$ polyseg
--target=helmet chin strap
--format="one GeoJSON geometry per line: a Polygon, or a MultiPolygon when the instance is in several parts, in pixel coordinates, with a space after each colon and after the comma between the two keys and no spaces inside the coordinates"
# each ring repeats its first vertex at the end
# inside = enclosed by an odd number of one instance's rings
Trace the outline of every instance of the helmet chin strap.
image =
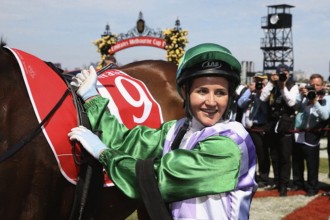
{"type": "Polygon", "coordinates": [[[236,86],[230,85],[229,86],[228,102],[227,107],[224,113],[222,118],[224,119],[222,120],[226,120],[230,119],[230,112],[231,114],[230,110],[232,109],[230,109],[234,101],[234,96],[236,88],[236,86]]]}
{"type": "Polygon", "coordinates": [[[190,120],[187,118],[182,126],[178,132],[178,133],[175,138],[171,146],[171,149],[174,150],[179,148],[181,142],[189,127],[191,120],[190,120]]]}
{"type": "Polygon", "coordinates": [[[188,81],[185,85],[184,91],[185,95],[184,106],[186,117],[186,119],[184,123],[180,129],[171,146],[171,150],[178,149],[183,138],[187,131],[192,120],[192,115],[190,107],[190,101],[189,97],[190,89],[190,84],[188,81]]]}
{"type": "Polygon", "coordinates": [[[228,120],[230,117],[230,109],[232,102],[231,104],[232,100],[232,96],[230,95],[228,99],[228,103],[225,111],[222,117],[220,117],[224,120],[228,120]]]}
{"type": "Polygon", "coordinates": [[[187,119],[191,121],[193,116],[190,105],[190,90],[191,86],[189,82],[186,82],[185,85],[185,97],[184,104],[185,112],[187,119]]]}

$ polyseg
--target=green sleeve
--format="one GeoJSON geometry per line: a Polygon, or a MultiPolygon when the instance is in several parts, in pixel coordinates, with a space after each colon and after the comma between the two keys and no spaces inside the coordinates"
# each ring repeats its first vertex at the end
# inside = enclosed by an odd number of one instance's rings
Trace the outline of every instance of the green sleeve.
{"type": "Polygon", "coordinates": [[[154,129],[144,126],[137,126],[132,129],[129,129],[118,121],[110,112],[107,107],[109,100],[100,96],[84,104],[93,130],[98,130],[102,132],[101,137],[102,142],[111,149],[117,150],[138,159],[145,159],[151,157],[161,157],[163,146],[167,131],[175,121],[168,122],[161,125],[160,129],[154,129]]]}
{"type": "MultiPolygon", "coordinates": [[[[236,143],[227,137],[217,136],[213,136],[201,142],[192,150],[177,149],[168,153],[164,156],[156,161],[154,167],[159,186],[160,191],[163,198],[166,202],[176,201],[200,196],[226,192],[235,189],[239,172],[240,166],[241,153],[236,143]]],[[[118,187],[128,196],[132,198],[139,198],[139,195],[136,178],[135,167],[137,160],[131,156],[116,150],[108,149],[101,155],[100,160],[104,165],[107,172],[117,187],[118,187]]]]}

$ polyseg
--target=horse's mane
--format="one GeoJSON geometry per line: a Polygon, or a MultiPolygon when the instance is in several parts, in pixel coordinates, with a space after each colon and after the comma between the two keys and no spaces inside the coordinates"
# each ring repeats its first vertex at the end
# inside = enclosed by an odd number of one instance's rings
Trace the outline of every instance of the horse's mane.
{"type": "Polygon", "coordinates": [[[134,61],[130,63],[124,65],[121,67],[127,67],[139,65],[151,64],[155,65],[153,64],[167,63],[171,63],[169,62],[164,60],[160,60],[146,59],[148,60],[144,60],[134,61]]]}
{"type": "Polygon", "coordinates": [[[120,67],[119,69],[121,69],[134,68],[143,66],[145,68],[158,68],[159,66],[163,66],[163,65],[168,67],[175,68],[176,70],[177,66],[174,63],[163,60],[159,60],[147,59],[149,60],[145,60],[135,61],[131,63],[126,64],[120,67]]]}

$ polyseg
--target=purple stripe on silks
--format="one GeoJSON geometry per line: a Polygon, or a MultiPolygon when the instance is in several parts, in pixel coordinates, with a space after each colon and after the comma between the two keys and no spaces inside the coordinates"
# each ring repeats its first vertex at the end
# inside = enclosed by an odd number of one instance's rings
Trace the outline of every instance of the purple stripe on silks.
{"type": "Polygon", "coordinates": [[[218,133],[220,136],[224,136],[232,139],[238,146],[242,152],[242,155],[247,155],[247,157],[242,157],[241,165],[242,164],[248,164],[248,167],[242,167],[240,170],[239,178],[238,182],[237,189],[240,189],[248,187],[255,186],[254,181],[254,174],[253,170],[250,169],[253,164],[254,164],[255,158],[255,153],[254,148],[247,148],[247,146],[249,146],[253,145],[252,139],[251,139],[249,135],[248,135],[244,138],[238,135],[237,133],[230,129],[227,129],[219,132],[215,128],[211,127],[207,127],[203,129],[204,130],[198,132],[199,134],[189,140],[189,149],[192,149],[196,143],[208,137],[218,133]]]}
{"type": "Polygon", "coordinates": [[[205,139],[206,138],[212,135],[217,131],[211,127],[207,127],[201,130],[202,131],[197,131],[196,133],[197,135],[192,135],[188,141],[187,148],[185,149],[193,149],[198,142],[205,139]]]}
{"type": "Polygon", "coordinates": [[[227,137],[232,139],[238,146],[240,144],[245,140],[236,133],[229,129],[228,129],[221,131],[220,131],[213,127],[207,127],[202,130],[197,132],[195,132],[199,134],[191,138],[190,139],[188,145],[190,150],[191,149],[199,142],[205,139],[210,136],[217,134],[218,135],[227,137]]]}
{"type": "Polygon", "coordinates": [[[163,156],[170,151],[170,146],[172,142],[172,140],[169,140],[165,139],[163,151],[163,156]]]}
{"type": "Polygon", "coordinates": [[[243,143],[244,139],[241,137],[236,133],[231,130],[224,130],[226,131],[221,131],[219,134],[219,135],[224,136],[225,136],[232,139],[237,145],[239,145],[243,143]]]}
{"type": "Polygon", "coordinates": [[[243,171],[243,173],[240,173],[237,188],[242,189],[246,188],[247,187],[253,187],[255,186],[254,179],[255,174],[254,169],[249,169],[254,166],[256,159],[256,154],[254,148],[247,148],[247,146],[252,146],[254,145],[252,140],[250,136],[247,136],[245,139],[245,143],[244,145],[240,145],[241,150],[244,151],[245,151],[245,155],[248,157],[243,159],[247,160],[249,160],[244,163],[247,164],[248,164],[247,173],[245,169],[244,172],[241,168],[239,172],[243,171]]]}
{"type": "MultiPolygon", "coordinates": [[[[198,134],[193,136],[189,139],[188,146],[187,150],[188,149],[190,149],[194,148],[197,143],[201,141],[206,139],[207,137],[212,136],[216,134],[217,134],[218,136],[219,132],[215,127],[206,127],[200,131],[196,132],[198,134]]],[[[225,131],[231,132],[229,131],[231,130],[227,130],[222,132],[225,133],[227,132],[225,131]]],[[[226,136],[227,135],[223,135],[221,131],[220,133],[222,136],[226,136]]],[[[235,141],[236,143],[236,140],[235,141]]]]}
{"type": "Polygon", "coordinates": [[[196,198],[192,198],[183,201],[171,203],[171,206],[172,214],[174,218],[178,218],[182,217],[187,218],[196,219],[196,198]]]}
{"type": "Polygon", "coordinates": [[[249,135],[248,135],[244,138],[243,138],[236,133],[235,134],[232,130],[228,130],[226,131],[220,132],[220,135],[228,137],[235,141],[235,142],[238,146],[242,152],[242,155],[247,155],[247,157],[242,157],[241,160],[242,158],[241,164],[248,164],[248,167],[241,167],[237,186],[237,189],[240,189],[248,187],[254,186],[254,177],[255,173],[250,169],[253,164],[253,161],[255,161],[255,153],[253,148],[247,148],[247,146],[251,146],[251,144],[253,145],[252,139],[251,139],[249,135]]]}
{"type": "MultiPolygon", "coordinates": [[[[251,166],[256,164],[256,152],[255,148],[249,148],[248,150],[249,160],[250,164],[249,162],[249,166],[251,166]]],[[[247,136],[245,140],[245,141],[248,147],[249,146],[254,146],[253,140],[252,140],[251,136],[247,136]]]]}

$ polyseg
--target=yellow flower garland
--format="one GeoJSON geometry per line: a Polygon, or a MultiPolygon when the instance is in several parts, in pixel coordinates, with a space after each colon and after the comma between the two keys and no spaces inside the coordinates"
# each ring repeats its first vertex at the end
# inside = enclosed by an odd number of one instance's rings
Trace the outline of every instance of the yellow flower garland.
{"type": "MultiPolygon", "coordinates": [[[[166,44],[165,48],[167,52],[166,56],[167,60],[167,61],[175,63],[177,66],[185,51],[184,49],[187,43],[188,43],[187,34],[188,36],[188,31],[184,30],[178,30],[175,28],[171,28],[173,29],[167,29],[163,31],[164,41],[165,39],[166,44]]],[[[97,52],[101,54],[101,59],[99,63],[98,64],[97,69],[103,68],[102,67],[102,65],[106,56],[109,55],[109,49],[114,45],[117,43],[117,35],[106,35],[101,38],[94,41],[93,44],[97,46],[97,52]]]]}
{"type": "Polygon", "coordinates": [[[114,45],[117,43],[117,35],[107,35],[100,38],[98,39],[93,42],[93,44],[97,46],[97,52],[101,54],[101,58],[99,63],[98,64],[97,69],[101,69],[104,62],[106,56],[109,55],[109,49],[114,45]]]}
{"type": "Polygon", "coordinates": [[[171,62],[175,63],[177,65],[179,64],[180,60],[184,54],[185,50],[184,49],[185,47],[188,42],[187,35],[188,35],[188,31],[184,30],[178,30],[175,28],[171,28],[173,29],[168,29],[163,31],[163,34],[166,44],[165,48],[167,52],[166,56],[168,61],[171,62]]]}

